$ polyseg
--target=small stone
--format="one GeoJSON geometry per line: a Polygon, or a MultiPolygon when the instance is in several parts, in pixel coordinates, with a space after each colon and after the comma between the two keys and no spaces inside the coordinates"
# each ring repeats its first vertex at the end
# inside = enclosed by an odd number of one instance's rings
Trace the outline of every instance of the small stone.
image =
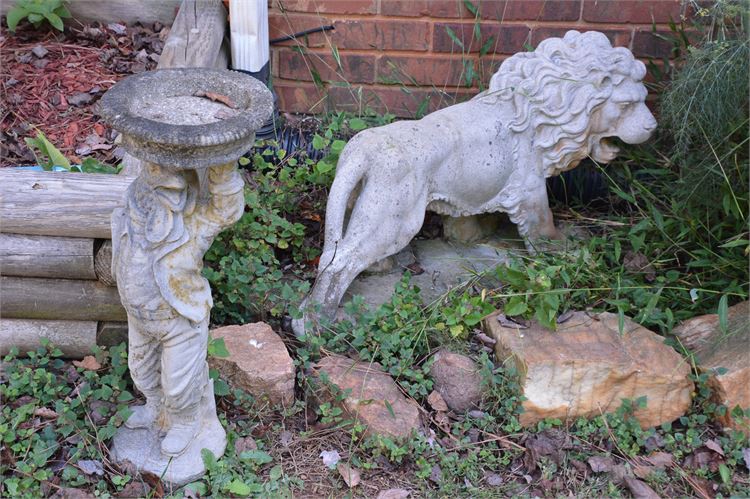
{"type": "Polygon", "coordinates": [[[528,329],[521,331],[514,327],[503,327],[493,315],[484,320],[485,331],[497,340],[496,354],[499,361],[511,361],[519,372],[522,394],[526,399],[522,404],[524,411],[519,418],[522,425],[529,427],[546,418],[573,420],[580,417],[595,417],[618,409],[625,398],[635,401],[641,397],[646,397],[646,408],[635,409],[634,416],[645,429],[669,422],[683,415],[690,407],[693,384],[689,379],[690,365],[676,351],[664,344],[663,338],[626,318],[622,335],[619,331],[617,314],[604,313],[593,318],[584,312],[575,312],[569,320],[559,325],[557,331],[550,331],[533,322],[528,329]]]}
{"type": "Polygon", "coordinates": [[[429,403],[433,410],[438,411],[447,412],[449,409],[445,401],[438,391],[433,390],[429,395],[427,399],[428,403],[429,403]]]}
{"type": "Polygon", "coordinates": [[[318,388],[316,394],[319,400],[331,402],[340,405],[349,418],[354,418],[367,427],[366,435],[382,435],[397,438],[406,438],[421,425],[419,408],[415,402],[405,397],[391,377],[384,372],[379,363],[358,362],[342,356],[332,355],[320,360],[313,368],[313,375],[318,381],[318,388]],[[352,390],[342,401],[338,401],[327,386],[319,381],[322,373],[326,373],[329,382],[337,386],[343,393],[352,390]]]}
{"type": "Polygon", "coordinates": [[[258,322],[253,324],[226,326],[212,330],[211,334],[214,339],[222,338],[230,355],[225,358],[209,357],[209,365],[218,370],[221,374],[233,387],[245,390],[257,398],[267,398],[272,404],[291,405],[294,400],[295,366],[281,338],[266,323],[258,322]]]}
{"type": "Polygon", "coordinates": [[[37,58],[41,59],[45,57],[49,52],[47,49],[40,45],[36,45],[31,51],[37,58]]]}
{"type": "Polygon", "coordinates": [[[434,383],[435,390],[439,392],[449,408],[458,413],[463,413],[471,409],[475,409],[482,398],[482,378],[479,367],[470,357],[442,350],[435,354],[433,363],[430,370],[434,383]]]}
{"type": "Polygon", "coordinates": [[[86,92],[81,92],[67,98],[67,102],[71,105],[78,106],[78,107],[83,106],[88,104],[92,101],[94,97],[90,94],[86,92]]]}

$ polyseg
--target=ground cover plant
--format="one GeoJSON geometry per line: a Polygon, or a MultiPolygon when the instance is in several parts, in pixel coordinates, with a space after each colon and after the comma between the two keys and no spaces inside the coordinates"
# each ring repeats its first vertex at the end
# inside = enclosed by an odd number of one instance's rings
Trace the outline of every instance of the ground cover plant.
{"type": "MultiPolygon", "coordinates": [[[[348,320],[321,326],[317,334],[301,339],[282,333],[297,365],[297,403],[281,412],[222,382],[217,385],[217,407],[230,444],[223,458],[204,454],[208,471],[204,479],[172,491],[157,477],[113,464],[106,453],[110,437],[128,414],[127,405],[139,398],[127,376],[125,345],[97,351],[79,363],[63,362],[53,344],[20,358],[13,353],[4,359],[0,396],[1,496],[118,497],[375,496],[386,489],[406,489],[419,496],[519,497],[745,497],[750,495],[750,440],[738,432],[723,432],[713,418],[732,409],[714,404],[707,374],[699,370],[691,353],[672,340],[674,347],[691,361],[695,392],[689,413],[670,424],[642,430],[631,414],[649,400],[624,400],[617,413],[571,422],[545,420],[533,428],[522,428],[518,420],[522,399],[513,369],[497,361],[477,330],[482,317],[500,307],[517,321],[536,320],[554,330],[557,318],[569,310],[609,311],[631,318],[666,337],[677,322],[704,313],[725,314],[728,306],[748,297],[748,117],[733,111],[747,106],[747,93],[725,85],[732,97],[716,96],[711,73],[721,68],[723,79],[746,70],[747,59],[735,55],[747,50],[747,37],[726,37],[745,28],[713,21],[738,17],[707,11],[708,27],[725,31],[725,39],[714,43],[716,31],[707,32],[707,44],[686,52],[683,68],[666,91],[659,118],[671,124],[656,144],[626,149],[622,160],[600,170],[609,185],[605,199],[592,203],[574,202],[554,208],[559,217],[590,234],[571,249],[534,256],[520,254],[509,264],[473,277],[429,305],[423,303],[407,272],[389,301],[373,311],[356,298],[345,306],[348,320]],[[421,408],[427,422],[423,431],[406,441],[364,437],[362,427],[331,403],[319,403],[316,394],[326,390],[334,401],[344,396],[334,385],[311,382],[311,366],[330,352],[380,364],[421,408]],[[467,353],[481,363],[486,392],[480,408],[460,415],[433,410],[427,398],[433,387],[429,368],[439,347],[467,353]],[[710,101],[734,103],[704,134],[693,121],[697,106],[714,113],[710,101]],[[330,468],[322,460],[335,451],[340,460],[330,468]],[[689,92],[695,105],[685,108],[680,92],[689,92]]],[[[393,117],[336,113],[296,124],[310,133],[311,150],[285,151],[272,141],[260,143],[243,163],[247,184],[245,213],[239,223],[222,234],[206,256],[205,276],[211,281],[215,305],[212,318],[215,325],[265,320],[283,333],[314,273],[320,251],[326,195],[334,174],[337,157],[347,140],[360,129],[390,121],[393,117]]],[[[210,354],[224,355],[221,344],[211,343],[210,354]]],[[[435,234],[435,227],[426,227],[423,236],[435,234]]]]}

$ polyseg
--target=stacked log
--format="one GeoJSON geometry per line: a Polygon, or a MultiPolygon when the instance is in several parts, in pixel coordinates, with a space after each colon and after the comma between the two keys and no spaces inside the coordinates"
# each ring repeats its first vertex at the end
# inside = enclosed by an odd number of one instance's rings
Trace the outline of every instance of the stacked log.
{"type": "Polygon", "coordinates": [[[50,339],[67,357],[80,357],[90,353],[94,344],[109,345],[118,343],[127,337],[127,319],[111,274],[111,237],[110,220],[112,211],[122,204],[126,190],[133,177],[93,174],[73,174],[2,169],[0,173],[0,355],[6,355],[14,345],[21,352],[36,349],[44,338],[50,339]]]}
{"type": "MultiPolygon", "coordinates": [[[[119,298],[111,271],[111,235],[110,222],[112,210],[123,202],[126,189],[140,170],[140,161],[126,154],[123,163],[123,175],[77,174],[0,170],[0,355],[4,355],[15,345],[22,352],[35,349],[45,337],[51,340],[69,357],[80,357],[89,353],[94,345],[114,345],[127,337],[126,315],[119,298]]],[[[157,68],[184,67],[227,67],[229,63],[227,11],[220,0],[182,0],[157,68]]],[[[97,2],[80,2],[73,3],[86,18],[98,18],[97,2]]],[[[129,2],[119,2],[121,8],[142,16],[152,15],[153,7],[132,9],[129,2]]],[[[169,9],[172,13],[176,1],[169,0],[169,9]]]]}

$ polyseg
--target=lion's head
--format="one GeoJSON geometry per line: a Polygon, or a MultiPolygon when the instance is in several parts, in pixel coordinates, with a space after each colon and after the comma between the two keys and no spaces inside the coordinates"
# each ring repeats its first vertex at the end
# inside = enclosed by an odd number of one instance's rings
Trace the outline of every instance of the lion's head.
{"type": "Polygon", "coordinates": [[[570,31],[562,38],[550,38],[543,41],[534,52],[518,53],[506,60],[491,80],[489,87],[483,98],[512,102],[515,114],[509,128],[516,133],[533,132],[535,148],[541,149],[544,160],[544,172],[547,177],[574,167],[582,159],[588,156],[599,162],[610,162],[619,151],[607,139],[616,136],[627,143],[636,144],[646,141],[656,127],[656,121],[644,102],[647,94],[646,88],[641,82],[646,72],[644,64],[634,58],[629,50],[621,47],[613,48],[603,33],[570,31]]]}

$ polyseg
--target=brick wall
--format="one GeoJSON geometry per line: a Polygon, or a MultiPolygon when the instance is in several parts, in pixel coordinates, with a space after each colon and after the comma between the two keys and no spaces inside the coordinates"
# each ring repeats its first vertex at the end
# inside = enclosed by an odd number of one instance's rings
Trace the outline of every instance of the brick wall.
{"type": "Polygon", "coordinates": [[[366,108],[405,117],[436,109],[476,94],[502,61],[510,55],[534,46],[547,37],[563,35],[569,29],[602,31],[615,45],[628,47],[641,59],[670,57],[671,45],[653,34],[654,24],[658,33],[668,33],[670,18],[679,21],[683,8],[681,0],[473,0],[469,5],[477,11],[476,16],[463,0],[270,0],[269,25],[271,39],[324,25],[332,25],[336,29],[271,46],[274,83],[281,111],[321,113],[333,108],[359,111],[366,108]]]}

